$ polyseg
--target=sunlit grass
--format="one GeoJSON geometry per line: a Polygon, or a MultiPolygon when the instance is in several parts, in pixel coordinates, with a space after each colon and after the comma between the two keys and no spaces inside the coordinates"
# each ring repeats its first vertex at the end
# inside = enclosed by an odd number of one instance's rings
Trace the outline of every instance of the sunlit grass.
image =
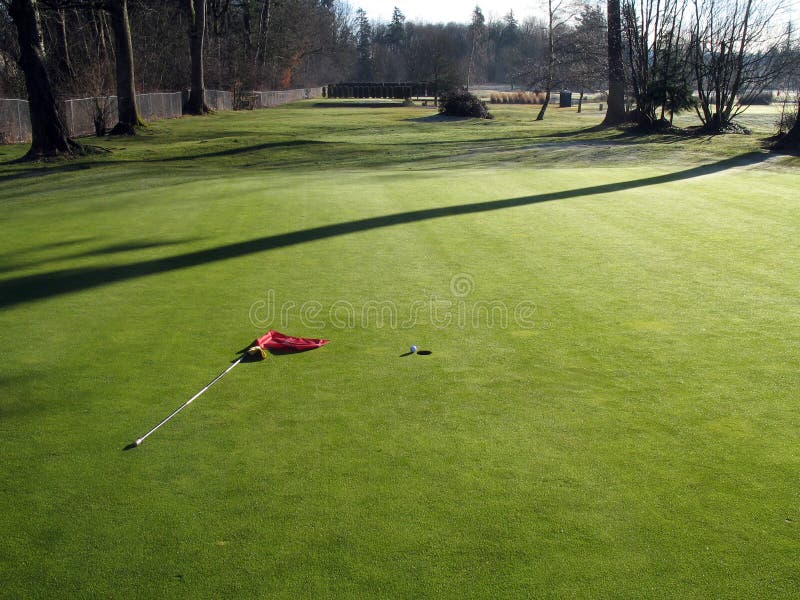
{"type": "MultiPolygon", "coordinates": [[[[156,122],[137,138],[95,141],[114,150],[108,155],[45,165],[0,165],[3,235],[0,239],[0,453],[0,524],[6,533],[0,554],[0,589],[10,597],[794,597],[800,587],[796,566],[798,433],[796,404],[800,265],[796,260],[798,159],[763,154],[760,140],[772,132],[767,112],[748,113],[754,136],[646,137],[593,129],[603,113],[553,110],[545,122],[533,123],[537,107],[497,107],[495,121],[443,120],[425,108],[319,108],[303,103],[279,109],[156,122]],[[254,337],[269,327],[333,341],[322,350],[240,366],[135,451],[121,450],[208,382],[254,337]],[[434,354],[403,357],[411,343],[434,354]]],[[[0,147],[0,161],[20,156],[25,148],[0,147]]]]}

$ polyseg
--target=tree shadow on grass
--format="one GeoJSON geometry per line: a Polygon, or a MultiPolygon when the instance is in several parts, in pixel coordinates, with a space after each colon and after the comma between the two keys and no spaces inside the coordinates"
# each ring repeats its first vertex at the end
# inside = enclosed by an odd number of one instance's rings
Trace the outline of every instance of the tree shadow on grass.
{"type": "Polygon", "coordinates": [[[653,143],[655,141],[665,143],[672,143],[694,139],[696,135],[689,133],[683,133],[676,131],[644,131],[633,126],[615,127],[609,127],[601,125],[596,125],[591,127],[569,131],[549,133],[542,137],[557,139],[586,137],[595,134],[606,134],[598,137],[591,137],[584,141],[588,143],[596,143],[629,140],[633,142],[653,143]]]}
{"type": "Polygon", "coordinates": [[[422,117],[410,118],[404,120],[408,122],[427,123],[454,122],[459,122],[477,120],[473,117],[449,116],[438,113],[422,117]]]}
{"type": "Polygon", "coordinates": [[[766,152],[752,152],[746,154],[672,173],[632,180],[514,198],[416,210],[326,225],[287,233],[272,235],[167,257],[114,266],[60,270],[47,273],[13,278],[0,282],[0,307],[6,308],[33,301],[128,280],[226,260],[314,241],[387,227],[402,225],[433,219],[488,212],[586,196],[608,194],[644,187],[676,182],[722,172],[730,169],[757,164],[771,157],[766,152]]]}
{"type": "MultiPolygon", "coordinates": [[[[53,174],[59,174],[90,169],[95,165],[113,164],[109,162],[75,163],[65,163],[57,166],[50,164],[46,166],[34,166],[16,170],[15,172],[4,175],[0,175],[0,183],[7,181],[13,181],[28,178],[37,178],[53,174]]],[[[0,166],[14,164],[13,160],[12,162],[0,163],[0,166]]]]}
{"type": "Polygon", "coordinates": [[[107,166],[134,164],[184,162],[200,159],[242,155],[272,149],[280,149],[316,145],[325,145],[335,143],[316,140],[303,139],[301,140],[289,140],[277,142],[270,142],[238,147],[198,154],[165,158],[132,160],[118,160],[94,161],[90,163],[66,163],[56,166],[50,165],[46,166],[34,166],[4,175],[0,175],[0,182],[11,181],[27,178],[38,178],[44,176],[91,169],[107,166]]]}
{"type": "Polygon", "coordinates": [[[326,102],[317,102],[312,105],[313,108],[368,108],[372,109],[377,108],[400,108],[404,107],[403,101],[397,102],[343,102],[330,101],[326,102]]]}
{"type": "Polygon", "coordinates": [[[39,245],[32,247],[15,249],[14,251],[0,254],[0,260],[10,257],[62,248],[75,245],[87,243],[95,239],[94,237],[85,237],[76,239],[60,240],[39,245]]]}
{"type": "Polygon", "coordinates": [[[568,138],[603,132],[607,133],[612,131],[612,134],[603,139],[612,139],[622,137],[629,135],[627,131],[614,128],[605,127],[601,125],[596,125],[591,127],[566,131],[556,132],[549,134],[548,137],[557,138],[568,138]]]}
{"type": "MultiPolygon", "coordinates": [[[[179,240],[157,242],[153,241],[140,241],[109,245],[85,251],[70,253],[45,259],[21,261],[5,266],[0,266],[0,274],[30,268],[57,261],[112,255],[128,252],[158,248],[198,241],[200,238],[188,238],[179,240]]],[[[69,245],[81,242],[79,241],[56,243],[44,245],[40,249],[57,248],[63,245],[69,245]]]]}
{"type": "Polygon", "coordinates": [[[213,158],[228,156],[233,156],[251,153],[269,149],[277,149],[317,145],[322,145],[334,143],[316,140],[300,139],[302,140],[290,140],[278,142],[271,142],[246,146],[199,154],[176,157],[147,160],[140,160],[128,161],[133,163],[156,162],[162,163],[175,162],[190,161],[198,159],[213,158]]]}

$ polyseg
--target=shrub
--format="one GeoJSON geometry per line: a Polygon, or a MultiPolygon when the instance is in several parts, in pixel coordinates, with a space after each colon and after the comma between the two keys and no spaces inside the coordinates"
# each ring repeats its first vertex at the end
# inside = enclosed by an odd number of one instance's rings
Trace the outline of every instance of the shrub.
{"type": "Polygon", "coordinates": [[[779,134],[785,134],[793,128],[797,119],[797,111],[790,107],[790,110],[784,110],[781,115],[776,124],[777,125],[779,134]]]}
{"type": "Polygon", "coordinates": [[[471,117],[489,119],[493,118],[485,103],[473,94],[465,90],[453,90],[442,95],[439,112],[447,116],[471,117]]]}

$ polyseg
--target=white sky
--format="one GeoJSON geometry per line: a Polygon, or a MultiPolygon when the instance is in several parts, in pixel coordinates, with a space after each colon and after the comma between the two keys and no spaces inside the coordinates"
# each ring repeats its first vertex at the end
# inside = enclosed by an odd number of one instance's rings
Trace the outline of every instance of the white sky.
{"type": "Polygon", "coordinates": [[[371,21],[389,21],[396,5],[409,21],[436,23],[456,22],[468,23],[476,4],[480,6],[483,13],[487,20],[491,17],[499,19],[513,9],[515,16],[520,23],[528,16],[541,15],[541,2],[537,0],[494,0],[490,2],[470,0],[347,0],[354,12],[359,8],[363,8],[371,21]]]}
{"type": "MultiPolygon", "coordinates": [[[[494,0],[490,1],[472,0],[347,0],[354,12],[359,8],[364,8],[370,21],[388,22],[396,5],[409,21],[436,23],[456,22],[469,23],[474,6],[479,5],[488,21],[491,16],[499,20],[512,8],[519,23],[529,16],[541,16],[545,13],[541,8],[546,5],[546,0],[494,0]]],[[[800,0],[784,0],[785,12],[800,27],[800,0]]],[[[605,6],[605,0],[600,0],[600,4],[605,6]]]]}

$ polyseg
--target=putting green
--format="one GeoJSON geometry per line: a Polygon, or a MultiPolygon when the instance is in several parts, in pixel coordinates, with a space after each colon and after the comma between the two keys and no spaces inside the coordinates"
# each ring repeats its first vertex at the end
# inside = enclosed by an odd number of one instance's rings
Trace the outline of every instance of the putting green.
{"type": "Polygon", "coordinates": [[[797,483],[800,418],[795,410],[800,326],[798,159],[765,155],[758,144],[775,119],[764,110],[748,116],[757,136],[641,138],[590,129],[603,115],[553,109],[544,123],[533,123],[536,107],[498,107],[491,122],[440,120],[429,109],[318,108],[302,103],[279,109],[158,122],[136,139],[110,139],[113,154],[41,166],[10,164],[25,148],[1,147],[0,330],[0,489],[0,588],[10,597],[487,597],[791,597],[800,592],[796,553],[800,522],[797,483]],[[320,350],[241,365],[134,451],[121,451],[221,372],[241,348],[267,328],[333,341],[320,350]],[[413,343],[431,356],[404,355],[413,343]]]}

